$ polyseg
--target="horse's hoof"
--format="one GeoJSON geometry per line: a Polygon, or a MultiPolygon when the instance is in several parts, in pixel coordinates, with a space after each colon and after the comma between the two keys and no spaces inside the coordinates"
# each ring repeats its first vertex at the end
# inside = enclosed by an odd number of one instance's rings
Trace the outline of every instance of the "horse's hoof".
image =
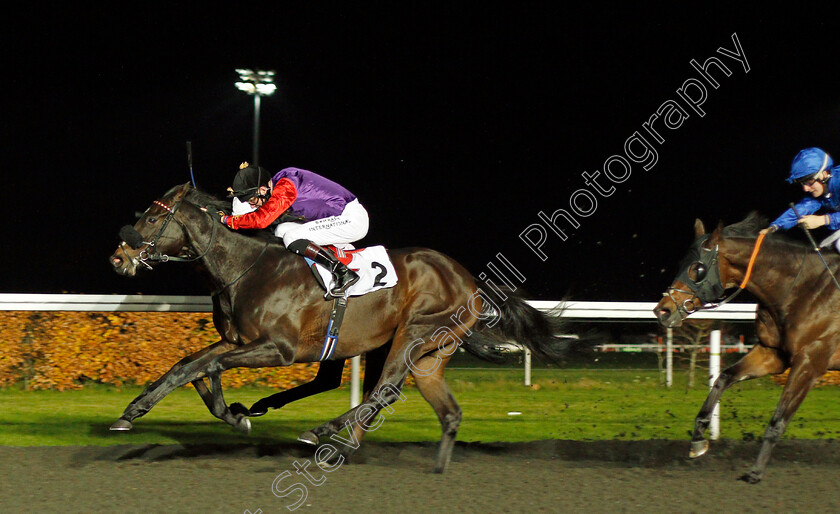
{"type": "Polygon", "coordinates": [[[689,456],[692,460],[706,454],[709,448],[709,442],[706,440],[702,440],[700,441],[692,441],[689,456]]]}
{"type": "Polygon", "coordinates": [[[346,455],[341,452],[335,452],[330,459],[325,461],[316,459],[316,465],[323,470],[327,472],[331,472],[337,469],[342,465],[349,462],[350,455],[346,455]]]}
{"type": "Polygon", "coordinates": [[[130,431],[133,427],[132,423],[129,421],[121,418],[111,425],[110,428],[111,431],[130,431]]]}
{"type": "Polygon", "coordinates": [[[259,417],[268,413],[268,409],[260,406],[258,402],[250,407],[249,412],[249,417],[259,417]]]}
{"type": "Polygon", "coordinates": [[[251,416],[250,410],[241,403],[237,402],[236,403],[232,403],[229,407],[230,412],[235,416],[251,416]]]}
{"type": "Polygon", "coordinates": [[[254,403],[250,408],[250,417],[256,417],[264,415],[268,412],[268,408],[265,404],[265,398],[254,403]]]}
{"type": "Polygon", "coordinates": [[[319,437],[311,431],[307,431],[299,435],[297,439],[298,441],[308,445],[315,446],[319,445],[319,437]]]}
{"type": "Polygon", "coordinates": [[[249,435],[251,430],[251,424],[248,418],[243,416],[239,419],[234,427],[238,430],[242,432],[246,435],[249,435]]]}
{"type": "Polygon", "coordinates": [[[761,481],[762,477],[761,473],[755,471],[751,471],[739,477],[739,480],[746,482],[750,484],[756,484],[761,481]]]}

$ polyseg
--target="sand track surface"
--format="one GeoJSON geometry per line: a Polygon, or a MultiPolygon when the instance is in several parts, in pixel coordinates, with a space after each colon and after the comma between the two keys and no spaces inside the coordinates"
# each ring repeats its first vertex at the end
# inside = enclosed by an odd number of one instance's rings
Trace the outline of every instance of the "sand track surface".
{"type": "Polygon", "coordinates": [[[835,487],[840,466],[840,441],[782,441],[777,447],[763,482],[752,486],[736,479],[748,469],[758,452],[759,442],[715,441],[709,454],[697,460],[688,460],[688,441],[598,441],[588,442],[551,440],[526,443],[458,443],[449,469],[445,475],[431,474],[437,445],[426,443],[364,443],[352,461],[327,472],[314,465],[314,449],[296,444],[262,445],[170,445],[91,447],[0,447],[0,512],[169,512],[283,513],[300,501],[297,512],[650,512],[667,509],[677,512],[731,511],[746,512],[840,512],[840,498],[835,487]]]}

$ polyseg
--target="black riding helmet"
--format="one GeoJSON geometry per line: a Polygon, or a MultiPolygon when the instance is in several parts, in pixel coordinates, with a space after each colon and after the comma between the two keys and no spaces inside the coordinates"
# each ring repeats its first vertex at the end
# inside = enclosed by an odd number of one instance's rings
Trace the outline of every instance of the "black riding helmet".
{"type": "Polygon", "coordinates": [[[264,168],[243,163],[243,166],[236,174],[233,181],[232,187],[228,188],[229,197],[236,196],[241,202],[246,202],[251,198],[258,195],[258,191],[261,186],[268,187],[271,176],[269,172],[264,168]]]}

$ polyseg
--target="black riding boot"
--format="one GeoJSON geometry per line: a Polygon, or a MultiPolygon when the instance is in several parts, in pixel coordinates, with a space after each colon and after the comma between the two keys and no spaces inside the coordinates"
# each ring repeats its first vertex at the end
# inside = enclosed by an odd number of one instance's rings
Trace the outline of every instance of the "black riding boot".
{"type": "Polygon", "coordinates": [[[357,282],[360,278],[358,274],[339,261],[333,254],[318,245],[307,240],[302,239],[293,242],[286,248],[292,252],[310,259],[326,268],[332,273],[334,280],[334,286],[328,293],[329,296],[336,297],[343,297],[347,289],[357,282]]]}

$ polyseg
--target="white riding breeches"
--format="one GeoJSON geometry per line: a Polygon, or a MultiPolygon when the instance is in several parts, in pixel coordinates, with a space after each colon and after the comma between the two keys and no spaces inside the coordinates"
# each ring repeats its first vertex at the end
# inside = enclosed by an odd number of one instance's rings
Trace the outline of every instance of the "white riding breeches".
{"type": "Polygon", "coordinates": [[[833,233],[822,241],[820,242],[819,246],[823,248],[827,248],[833,245],[836,251],[840,252],[840,230],[833,233]]]}
{"type": "Polygon", "coordinates": [[[277,237],[282,238],[284,243],[287,247],[294,241],[301,239],[306,239],[318,245],[342,245],[352,243],[361,239],[367,234],[369,227],[369,217],[366,210],[356,198],[347,204],[341,214],[330,217],[303,223],[289,222],[278,224],[274,232],[277,237]]]}

